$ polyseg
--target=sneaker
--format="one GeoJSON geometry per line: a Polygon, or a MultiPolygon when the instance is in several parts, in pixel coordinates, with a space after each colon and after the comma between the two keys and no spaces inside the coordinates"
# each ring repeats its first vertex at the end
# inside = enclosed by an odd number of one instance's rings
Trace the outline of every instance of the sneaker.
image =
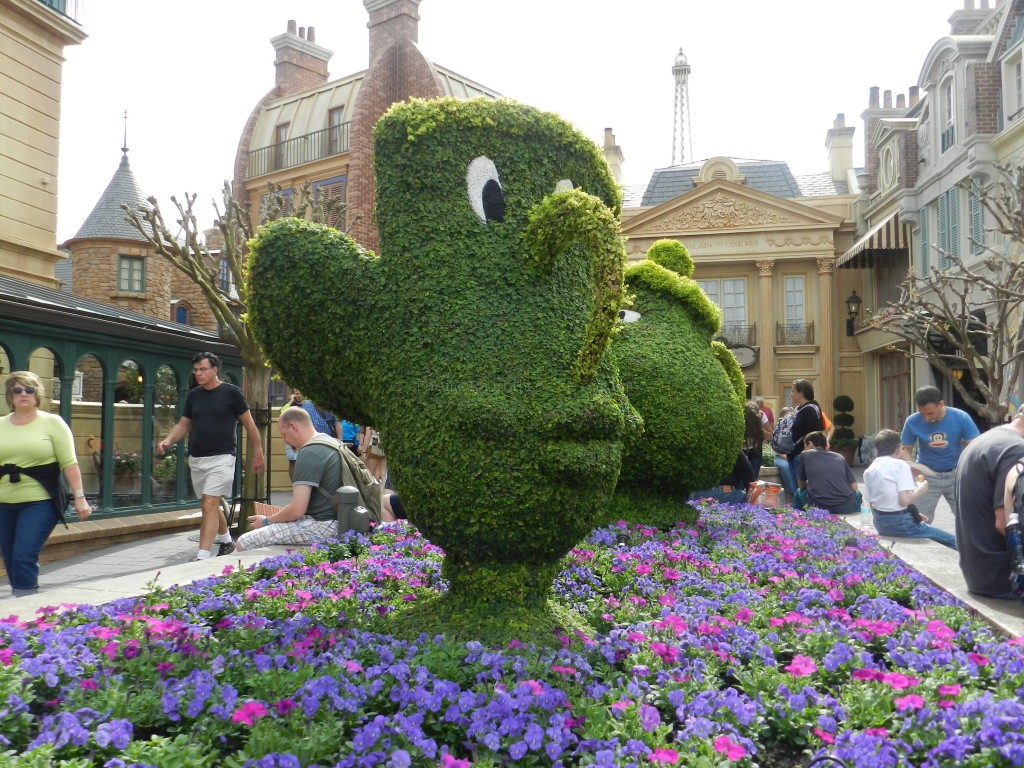
{"type": "Polygon", "coordinates": [[[218,550],[216,554],[217,557],[222,556],[229,555],[235,551],[235,545],[233,541],[229,542],[224,542],[218,543],[218,550]]]}

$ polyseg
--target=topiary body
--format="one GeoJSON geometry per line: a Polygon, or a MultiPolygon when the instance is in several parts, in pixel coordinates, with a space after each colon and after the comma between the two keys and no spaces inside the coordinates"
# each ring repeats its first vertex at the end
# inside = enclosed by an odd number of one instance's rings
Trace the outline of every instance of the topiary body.
{"type": "Polygon", "coordinates": [[[613,340],[610,354],[618,367],[630,401],[645,420],[643,436],[628,446],[610,511],[613,518],[663,527],[696,519],[696,512],[686,503],[691,492],[717,485],[732,469],[742,446],[745,383],[737,362],[728,348],[712,339],[720,330],[721,314],[691,278],[694,263],[683,245],[673,240],[661,240],[650,247],[645,260],[626,268],[626,285],[632,303],[623,323],[613,340]]]}
{"type": "Polygon", "coordinates": [[[554,627],[571,628],[571,615],[554,610],[547,599],[561,558],[594,528],[606,508],[620,468],[624,440],[638,429],[638,419],[604,354],[621,302],[624,251],[618,233],[619,191],[596,147],[558,117],[510,102],[441,100],[396,104],[375,126],[374,141],[380,257],[367,253],[338,232],[293,219],[271,223],[252,241],[250,322],[270,361],[286,379],[323,405],[355,421],[377,425],[387,446],[390,473],[412,522],[447,553],[442,571],[450,586],[445,596],[396,615],[393,628],[402,634],[443,633],[462,639],[551,641],[554,627]]]}

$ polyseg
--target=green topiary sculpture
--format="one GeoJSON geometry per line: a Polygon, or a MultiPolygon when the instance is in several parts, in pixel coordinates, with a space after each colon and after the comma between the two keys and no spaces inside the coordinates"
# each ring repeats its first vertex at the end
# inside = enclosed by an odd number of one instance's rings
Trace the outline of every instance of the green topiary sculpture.
{"type": "Polygon", "coordinates": [[[618,476],[624,442],[640,425],[604,353],[620,307],[625,253],[618,232],[619,192],[597,147],[555,115],[505,101],[439,99],[398,104],[380,119],[373,133],[381,257],[365,252],[339,232],[291,218],[269,224],[252,240],[250,322],[271,363],[314,400],[353,420],[378,426],[388,447],[389,469],[412,522],[447,553],[442,572],[449,585],[446,596],[396,614],[392,628],[398,634],[443,633],[455,638],[502,642],[513,638],[551,643],[556,626],[571,630],[580,621],[547,601],[561,558],[593,529],[604,512],[618,476]]]}
{"type": "Polygon", "coordinates": [[[691,278],[694,262],[683,245],[675,240],[659,240],[649,248],[645,260],[626,268],[626,282],[632,305],[622,313],[624,322],[614,338],[610,352],[618,367],[629,399],[644,419],[644,434],[627,448],[620,477],[610,509],[612,518],[666,527],[680,521],[693,522],[697,512],[686,503],[691,492],[717,485],[732,469],[743,443],[745,382],[733,354],[722,343],[711,341],[720,330],[721,314],[691,278]]]}

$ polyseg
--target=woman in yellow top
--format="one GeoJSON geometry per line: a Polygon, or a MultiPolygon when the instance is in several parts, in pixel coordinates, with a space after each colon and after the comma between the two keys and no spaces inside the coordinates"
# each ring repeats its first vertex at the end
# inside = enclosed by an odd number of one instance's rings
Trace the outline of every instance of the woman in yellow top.
{"type": "Polygon", "coordinates": [[[59,416],[39,410],[43,394],[42,383],[36,374],[28,371],[10,373],[5,382],[5,399],[12,412],[0,420],[0,552],[15,598],[38,592],[39,555],[46,540],[62,516],[67,497],[60,484],[61,470],[74,494],[74,507],[79,520],[86,520],[92,511],[85,495],[70,428],[59,416]]]}

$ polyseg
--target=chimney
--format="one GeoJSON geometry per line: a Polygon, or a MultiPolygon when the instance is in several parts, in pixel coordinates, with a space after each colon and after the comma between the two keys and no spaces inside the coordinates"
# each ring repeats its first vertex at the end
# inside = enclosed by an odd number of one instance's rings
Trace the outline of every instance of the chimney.
{"type": "Polygon", "coordinates": [[[853,169],[853,139],[856,128],[845,126],[845,114],[839,113],[835,118],[833,128],[828,131],[826,139],[826,147],[828,152],[831,177],[833,181],[847,181],[848,171],[853,169]]]}
{"type": "Polygon", "coordinates": [[[905,95],[901,93],[897,95],[896,108],[901,110],[906,108],[905,95]]]}
{"type": "Polygon", "coordinates": [[[315,32],[313,27],[298,27],[294,20],[288,20],[286,33],[272,39],[271,43],[275,50],[276,87],[280,96],[289,95],[325,84],[329,81],[328,64],[333,52],[319,46],[314,42],[315,32]]]}
{"type": "Polygon", "coordinates": [[[418,7],[421,0],[363,0],[363,4],[369,14],[369,65],[373,64],[379,56],[393,44],[405,39],[418,44],[418,7]]]}
{"type": "Polygon", "coordinates": [[[875,109],[879,108],[879,95],[880,89],[877,85],[869,88],[869,109],[875,109]]]}
{"type": "Polygon", "coordinates": [[[914,85],[909,87],[909,105],[911,108],[917,105],[920,99],[919,90],[919,86],[914,85]]]}
{"type": "Polygon", "coordinates": [[[604,140],[603,153],[611,171],[612,175],[616,182],[621,183],[622,177],[622,165],[625,159],[621,149],[616,143],[612,128],[606,128],[604,132],[604,140]]]}

